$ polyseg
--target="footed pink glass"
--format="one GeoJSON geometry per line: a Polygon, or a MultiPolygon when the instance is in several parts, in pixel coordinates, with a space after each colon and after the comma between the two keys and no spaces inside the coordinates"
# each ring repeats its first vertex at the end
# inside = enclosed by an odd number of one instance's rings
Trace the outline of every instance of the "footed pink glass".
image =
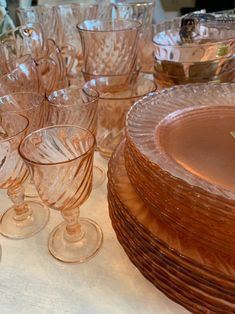
{"type": "Polygon", "coordinates": [[[60,211],[65,221],[56,227],[51,233],[48,244],[50,253],[57,259],[64,262],[73,263],[78,263],[85,262],[96,254],[102,245],[103,236],[102,231],[98,224],[91,219],[79,217],[79,207],[86,201],[90,194],[92,189],[92,177],[93,157],[95,146],[95,137],[91,132],[78,126],[64,125],[46,127],[36,131],[28,135],[22,142],[19,149],[20,154],[29,168],[33,176],[34,182],[40,197],[44,203],[52,208],[60,211]]]}
{"type": "MultiPolygon", "coordinates": [[[[41,95],[37,93],[29,92],[17,92],[12,94],[0,97],[0,113],[5,112],[15,112],[24,115],[29,121],[29,125],[27,130],[27,134],[28,133],[40,128],[44,125],[45,113],[44,102],[45,98],[41,95]]],[[[33,182],[32,183],[29,177],[24,183],[25,188],[24,195],[31,198],[34,197],[39,197],[35,189],[33,182]]]]}
{"type": "Polygon", "coordinates": [[[28,130],[29,123],[27,118],[17,113],[0,113],[0,157],[1,161],[0,174],[0,188],[7,189],[7,192],[14,205],[5,211],[2,215],[0,221],[0,230],[1,234],[9,238],[16,239],[20,239],[27,238],[34,235],[44,228],[49,218],[49,210],[39,202],[28,201],[24,201],[24,194],[23,183],[27,178],[29,173],[23,161],[20,157],[18,151],[18,147],[28,130]]]}
{"type": "MultiPolygon", "coordinates": [[[[67,124],[79,126],[89,130],[95,137],[97,133],[98,103],[98,99],[99,95],[97,91],[88,87],[69,86],[70,87],[53,92],[48,98],[46,113],[46,121],[45,125],[50,126],[63,124],[67,124]]],[[[101,186],[105,181],[106,175],[105,171],[99,166],[96,163],[93,168],[93,188],[97,188],[101,186]]]]}

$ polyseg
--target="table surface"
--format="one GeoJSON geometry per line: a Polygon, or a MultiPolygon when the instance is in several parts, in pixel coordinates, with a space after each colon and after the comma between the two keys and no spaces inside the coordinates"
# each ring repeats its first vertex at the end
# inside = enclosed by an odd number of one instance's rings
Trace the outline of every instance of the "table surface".
{"type": "MultiPolygon", "coordinates": [[[[31,238],[23,240],[11,240],[1,236],[0,241],[2,248],[2,258],[0,266],[0,314],[7,314],[48,314],[74,314],[100,314],[185,314],[189,312],[169,299],[146,279],[142,275],[135,266],[131,263],[117,239],[110,220],[108,211],[106,182],[98,189],[94,190],[87,201],[81,208],[81,216],[91,218],[101,225],[104,235],[104,241],[100,252],[91,260],[83,264],[65,264],[54,259],[49,253],[47,247],[47,241],[51,231],[63,219],[58,211],[51,210],[50,222],[40,233],[31,238]]],[[[0,208],[1,212],[11,204],[4,191],[0,190],[0,208]]],[[[107,163],[97,156],[98,163],[107,169],[107,163]]]]}

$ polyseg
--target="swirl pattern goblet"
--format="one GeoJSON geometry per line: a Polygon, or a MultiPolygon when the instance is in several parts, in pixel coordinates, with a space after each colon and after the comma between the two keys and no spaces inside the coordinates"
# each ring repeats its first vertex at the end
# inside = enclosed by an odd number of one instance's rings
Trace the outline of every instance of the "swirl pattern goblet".
{"type": "MultiPolygon", "coordinates": [[[[27,92],[17,92],[12,94],[0,97],[0,112],[16,112],[26,117],[29,121],[29,126],[27,130],[27,134],[31,132],[44,126],[44,122],[45,114],[44,106],[44,102],[45,98],[41,95],[37,93],[27,92]]],[[[34,186],[33,182],[29,179],[24,182],[25,190],[25,196],[32,198],[33,197],[38,197],[37,193],[34,186]]]]}
{"type": "Polygon", "coordinates": [[[23,161],[19,156],[18,149],[19,144],[27,132],[29,123],[27,118],[17,113],[0,113],[0,188],[7,189],[8,195],[14,204],[14,205],[3,213],[0,220],[0,230],[1,234],[9,238],[20,239],[29,237],[40,231],[47,223],[49,216],[48,209],[38,202],[24,202],[24,193],[22,185],[28,176],[28,171],[23,161]]]}
{"type": "Polygon", "coordinates": [[[95,136],[89,131],[76,126],[66,125],[57,125],[38,130],[28,135],[22,142],[19,150],[20,154],[33,174],[33,179],[39,195],[44,203],[54,209],[60,210],[65,221],[56,227],[52,232],[49,239],[49,252],[56,258],[65,262],[84,262],[95,255],[101,246],[103,237],[101,228],[92,220],[83,218],[79,218],[79,207],[86,201],[92,189],[92,175],[93,157],[95,145],[95,136]]]}
{"type": "MultiPolygon", "coordinates": [[[[96,137],[97,131],[98,105],[98,99],[99,95],[97,91],[87,86],[81,88],[77,86],[70,86],[70,87],[53,92],[48,98],[47,107],[47,112],[46,125],[49,126],[64,124],[75,125],[87,129],[96,137]]],[[[105,181],[106,175],[105,171],[99,166],[95,164],[93,168],[93,188],[97,188],[101,186],[105,181]]]]}

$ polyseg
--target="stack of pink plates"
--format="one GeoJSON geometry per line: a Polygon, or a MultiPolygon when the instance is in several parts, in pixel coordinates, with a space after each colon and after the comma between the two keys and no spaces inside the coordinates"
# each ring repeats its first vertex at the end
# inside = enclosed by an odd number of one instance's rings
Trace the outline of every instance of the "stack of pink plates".
{"type": "Polygon", "coordinates": [[[169,223],[172,228],[186,234],[190,235],[209,246],[216,248],[218,247],[226,253],[235,254],[235,128],[235,84],[201,84],[195,85],[181,86],[166,90],[157,95],[153,94],[140,101],[133,106],[128,115],[126,132],[127,136],[127,147],[125,152],[128,175],[137,192],[155,214],[169,223]]]}
{"type": "Polygon", "coordinates": [[[108,198],[111,220],[119,240],[130,258],[143,274],[172,299],[180,303],[191,311],[199,313],[211,312],[224,313],[235,313],[235,161],[235,84],[201,84],[197,85],[180,86],[155,94],[151,94],[135,104],[130,111],[127,119],[126,140],[118,147],[109,164],[108,198]]]}

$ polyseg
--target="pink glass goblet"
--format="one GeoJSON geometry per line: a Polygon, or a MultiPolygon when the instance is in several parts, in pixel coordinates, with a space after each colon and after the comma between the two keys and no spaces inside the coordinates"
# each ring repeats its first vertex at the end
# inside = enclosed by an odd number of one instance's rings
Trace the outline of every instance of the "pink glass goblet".
{"type": "MultiPolygon", "coordinates": [[[[96,137],[97,129],[98,107],[98,99],[99,95],[97,91],[91,88],[87,87],[70,86],[69,88],[59,90],[52,93],[48,98],[46,113],[46,126],[53,125],[65,124],[76,125],[89,130],[96,137]]],[[[106,174],[104,170],[99,166],[95,164],[93,168],[93,188],[97,188],[103,184],[106,178],[106,174]]]]}
{"type": "Polygon", "coordinates": [[[75,262],[80,263],[86,261],[95,255],[101,247],[103,237],[101,228],[92,220],[83,218],[79,218],[79,208],[87,199],[92,189],[92,175],[93,157],[95,145],[95,136],[89,131],[76,126],[66,125],[59,125],[45,128],[35,131],[27,136],[21,143],[19,151],[21,156],[31,171],[33,175],[34,182],[40,197],[45,204],[56,210],[60,210],[65,221],[54,229],[51,234],[49,240],[49,251],[55,258],[65,262],[75,262]]]}
{"type": "MultiPolygon", "coordinates": [[[[12,93],[12,94],[0,97],[0,113],[5,112],[13,112],[21,114],[25,116],[29,121],[29,125],[27,130],[27,134],[28,133],[40,128],[44,126],[45,112],[44,103],[45,99],[43,96],[37,93],[28,92],[20,92],[16,93],[12,93]]],[[[25,196],[32,198],[33,197],[39,197],[35,189],[33,182],[29,178],[24,182],[25,190],[25,196]]]]}
{"type": "Polygon", "coordinates": [[[0,174],[0,188],[7,189],[7,192],[14,205],[3,213],[0,220],[0,231],[2,235],[14,239],[20,239],[32,236],[44,228],[49,218],[49,213],[48,209],[38,202],[24,201],[24,194],[23,185],[22,185],[27,178],[29,173],[25,164],[19,155],[18,148],[21,141],[27,133],[29,123],[27,118],[17,113],[0,113],[0,156],[1,161],[0,174]]]}

